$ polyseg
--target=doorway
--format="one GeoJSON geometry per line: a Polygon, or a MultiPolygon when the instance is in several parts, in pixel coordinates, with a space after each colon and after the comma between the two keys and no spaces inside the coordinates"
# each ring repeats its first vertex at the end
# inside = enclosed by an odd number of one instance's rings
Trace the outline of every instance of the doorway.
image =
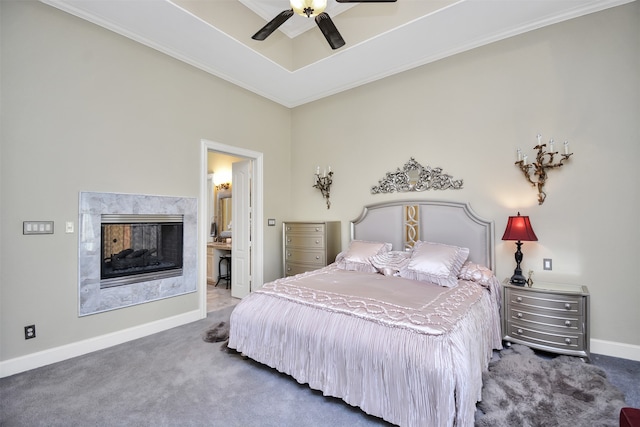
{"type": "MultiPolygon", "coordinates": [[[[240,199],[249,199],[249,204],[239,204],[233,203],[240,212],[233,212],[245,218],[252,218],[245,233],[239,233],[239,239],[244,234],[247,242],[236,242],[247,244],[241,248],[250,248],[250,256],[247,260],[245,254],[239,252],[238,255],[245,258],[247,262],[241,263],[231,263],[237,274],[232,274],[231,288],[233,289],[234,276],[248,280],[248,285],[244,284],[248,292],[260,288],[263,283],[263,189],[262,183],[263,165],[263,154],[249,150],[218,143],[207,140],[201,140],[201,201],[199,209],[200,258],[201,260],[199,273],[200,281],[200,309],[202,317],[206,317],[207,311],[207,247],[211,237],[212,225],[210,212],[212,208],[209,202],[212,187],[211,172],[216,172],[209,169],[209,157],[218,154],[222,157],[229,157],[241,160],[249,160],[249,171],[251,178],[249,182],[238,186],[237,191],[242,191],[240,199]]],[[[232,199],[234,186],[231,182],[232,199]]]]}

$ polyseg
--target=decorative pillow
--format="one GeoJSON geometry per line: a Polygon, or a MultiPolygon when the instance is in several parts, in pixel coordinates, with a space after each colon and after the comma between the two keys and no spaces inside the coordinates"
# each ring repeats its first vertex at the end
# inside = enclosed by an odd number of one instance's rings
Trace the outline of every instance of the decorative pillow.
{"type": "Polygon", "coordinates": [[[410,279],[429,282],[437,284],[441,286],[452,287],[457,286],[457,280],[459,271],[469,255],[469,249],[437,243],[418,241],[414,246],[410,260],[407,266],[400,271],[400,276],[410,279]]]}
{"type": "Polygon", "coordinates": [[[363,240],[352,240],[348,249],[348,250],[339,256],[336,260],[337,267],[344,270],[348,270],[366,272],[377,272],[378,270],[372,265],[370,260],[373,256],[387,252],[391,250],[392,245],[389,243],[362,241],[363,240]]]}
{"type": "Polygon", "coordinates": [[[459,279],[473,281],[487,288],[490,288],[491,282],[495,276],[493,272],[488,268],[479,264],[474,263],[470,261],[466,261],[462,267],[458,275],[459,279]]]}
{"type": "Polygon", "coordinates": [[[390,251],[385,253],[379,254],[371,257],[371,264],[381,273],[387,276],[395,276],[399,274],[400,270],[406,267],[410,260],[411,252],[405,251],[390,251]]]}

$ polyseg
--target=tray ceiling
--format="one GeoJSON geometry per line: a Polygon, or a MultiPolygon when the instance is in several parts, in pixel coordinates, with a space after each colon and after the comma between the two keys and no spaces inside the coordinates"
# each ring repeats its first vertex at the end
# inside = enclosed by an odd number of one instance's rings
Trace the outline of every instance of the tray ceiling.
{"type": "Polygon", "coordinates": [[[327,10],[346,42],[345,46],[335,51],[330,48],[312,20],[295,15],[265,41],[252,41],[251,36],[280,12],[289,8],[288,0],[40,0],[45,3],[144,44],[287,107],[294,107],[477,47],[549,25],[630,2],[635,0],[399,0],[394,3],[339,4],[333,0],[328,0],[327,10]]]}

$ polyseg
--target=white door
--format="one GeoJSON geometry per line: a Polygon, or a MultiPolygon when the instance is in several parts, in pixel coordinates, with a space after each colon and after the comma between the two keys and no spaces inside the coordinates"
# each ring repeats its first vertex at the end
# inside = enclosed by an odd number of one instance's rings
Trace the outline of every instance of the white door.
{"type": "Polygon", "coordinates": [[[241,298],[249,294],[251,290],[251,223],[252,219],[251,192],[251,172],[252,168],[251,159],[232,163],[232,243],[231,296],[241,298]]]}

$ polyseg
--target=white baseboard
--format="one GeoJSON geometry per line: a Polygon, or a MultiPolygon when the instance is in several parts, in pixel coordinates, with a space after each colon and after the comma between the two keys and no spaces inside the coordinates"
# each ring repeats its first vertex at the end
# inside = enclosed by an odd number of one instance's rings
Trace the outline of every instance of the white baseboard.
{"type": "Polygon", "coordinates": [[[81,341],[31,354],[0,362],[0,378],[5,377],[79,356],[120,344],[202,319],[202,313],[199,309],[190,312],[119,331],[81,341]]]}
{"type": "Polygon", "coordinates": [[[636,361],[640,361],[640,346],[596,339],[590,339],[590,349],[591,353],[627,359],[636,361]]]}

